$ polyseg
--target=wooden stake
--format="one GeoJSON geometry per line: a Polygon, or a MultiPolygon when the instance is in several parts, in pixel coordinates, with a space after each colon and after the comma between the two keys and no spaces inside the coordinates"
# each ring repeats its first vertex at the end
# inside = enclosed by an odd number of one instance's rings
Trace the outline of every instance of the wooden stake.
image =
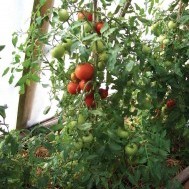
{"type": "MultiPolygon", "coordinates": [[[[22,95],[20,95],[19,100],[18,109],[17,120],[16,129],[21,129],[26,128],[28,120],[29,120],[31,115],[33,104],[34,97],[36,89],[37,84],[35,82],[31,82],[30,86],[26,86],[25,89],[25,93],[22,95]]],[[[40,9],[41,16],[45,15],[48,9],[52,7],[53,7],[54,1],[55,0],[47,0],[43,7],[40,9]]],[[[42,33],[46,33],[48,30],[49,22],[45,21],[44,21],[41,27],[41,29],[42,33]]],[[[33,8],[33,12],[36,12],[37,8],[37,7],[39,4],[40,0],[35,0],[34,3],[33,8]]],[[[23,75],[26,75],[29,71],[30,70],[25,68],[23,71],[23,75]]],[[[42,49],[44,45],[38,42],[36,44],[41,46],[42,49]]],[[[31,23],[33,22],[32,20],[31,23]]],[[[36,50],[35,48],[34,51],[36,50]]],[[[33,58],[35,58],[34,56],[33,58]]]]}

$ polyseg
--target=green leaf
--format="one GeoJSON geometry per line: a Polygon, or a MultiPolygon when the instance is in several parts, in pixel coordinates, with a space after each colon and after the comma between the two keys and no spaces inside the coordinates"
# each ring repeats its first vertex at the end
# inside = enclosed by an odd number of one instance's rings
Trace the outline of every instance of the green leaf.
{"type": "Polygon", "coordinates": [[[10,69],[8,66],[4,71],[2,75],[3,76],[7,74],[10,69]]]}
{"type": "Polygon", "coordinates": [[[5,47],[5,45],[0,45],[0,51],[2,51],[5,47]]]}
{"type": "Polygon", "coordinates": [[[126,64],[126,70],[129,72],[131,72],[134,66],[134,61],[130,60],[130,62],[126,64]]]}
{"type": "Polygon", "coordinates": [[[46,2],[46,0],[40,0],[40,5],[43,6],[46,2]]]}
{"type": "Polygon", "coordinates": [[[48,114],[49,110],[50,112],[51,106],[47,106],[43,112],[44,115],[48,114]]]}
{"type": "Polygon", "coordinates": [[[5,107],[4,106],[0,106],[0,116],[4,118],[6,118],[5,109],[5,107]]]}
{"type": "Polygon", "coordinates": [[[105,23],[100,31],[102,33],[104,33],[107,29],[108,31],[109,25],[108,23],[107,23],[105,23]]]}
{"type": "Polygon", "coordinates": [[[24,75],[24,76],[20,78],[18,82],[16,83],[15,87],[18,86],[20,86],[24,84],[28,78],[28,75],[24,75]]]}
{"type": "Polygon", "coordinates": [[[18,41],[18,36],[17,35],[13,35],[12,42],[12,43],[15,48],[18,41]]]}
{"type": "Polygon", "coordinates": [[[90,39],[95,39],[96,36],[97,38],[97,34],[95,33],[88,35],[82,39],[84,40],[82,41],[86,41],[90,39]]]}
{"type": "Polygon", "coordinates": [[[31,81],[39,82],[40,81],[40,77],[36,74],[30,74],[28,78],[29,79],[33,80],[31,81]]]}
{"type": "Polygon", "coordinates": [[[92,127],[92,123],[83,123],[85,124],[78,125],[78,128],[81,130],[87,130],[91,128],[92,127]]]}
{"type": "Polygon", "coordinates": [[[122,148],[120,145],[114,142],[110,142],[109,144],[109,148],[114,151],[120,151],[122,148]]]}
{"type": "Polygon", "coordinates": [[[14,75],[12,74],[9,79],[9,84],[12,84],[14,79],[14,75]]]}

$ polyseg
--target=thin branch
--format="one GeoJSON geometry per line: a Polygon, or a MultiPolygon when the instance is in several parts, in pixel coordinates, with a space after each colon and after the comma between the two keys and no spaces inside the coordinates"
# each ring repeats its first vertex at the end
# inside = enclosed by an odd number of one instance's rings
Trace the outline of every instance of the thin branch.
{"type": "Polygon", "coordinates": [[[125,4],[120,14],[120,17],[124,17],[128,9],[131,4],[131,1],[133,0],[128,0],[125,4]]]}

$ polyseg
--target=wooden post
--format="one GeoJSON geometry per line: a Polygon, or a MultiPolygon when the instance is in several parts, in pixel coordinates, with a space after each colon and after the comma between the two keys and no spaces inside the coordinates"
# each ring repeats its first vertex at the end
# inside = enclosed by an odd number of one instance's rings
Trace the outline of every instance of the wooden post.
{"type": "MultiPolygon", "coordinates": [[[[36,89],[37,83],[33,82],[31,82],[30,86],[25,86],[25,93],[21,95],[20,94],[18,108],[17,120],[16,129],[22,129],[26,127],[27,125],[27,123],[30,118],[33,105],[33,101],[36,89]]],[[[49,8],[53,7],[54,1],[55,0],[47,0],[43,7],[42,7],[40,11],[42,17],[46,12],[49,8]]],[[[49,22],[45,21],[44,21],[41,27],[41,31],[45,34],[48,30],[49,22]]],[[[35,0],[34,3],[33,8],[33,12],[36,12],[36,10],[40,0],[35,0]]],[[[29,70],[25,68],[24,67],[23,74],[23,75],[27,74],[29,70]]],[[[43,49],[43,44],[36,43],[42,47],[43,49]]],[[[32,24],[32,21],[31,22],[32,24]]],[[[34,50],[35,52],[35,49],[34,50]]]]}

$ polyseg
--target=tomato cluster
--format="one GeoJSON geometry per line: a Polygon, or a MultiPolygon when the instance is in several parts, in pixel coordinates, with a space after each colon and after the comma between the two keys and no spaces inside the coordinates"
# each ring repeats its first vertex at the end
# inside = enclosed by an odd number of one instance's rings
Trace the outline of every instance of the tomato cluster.
{"type": "MultiPolygon", "coordinates": [[[[67,91],[72,95],[80,93],[80,91],[86,92],[85,99],[84,98],[86,106],[90,108],[91,107],[95,107],[96,105],[94,97],[94,93],[93,80],[95,68],[94,67],[91,63],[85,62],[87,63],[82,63],[77,65],[74,72],[71,75],[71,80],[73,80],[69,82],[67,86],[67,91]]],[[[99,88],[99,91],[98,91],[101,98],[101,99],[105,99],[108,95],[108,89],[99,88]]]]}

